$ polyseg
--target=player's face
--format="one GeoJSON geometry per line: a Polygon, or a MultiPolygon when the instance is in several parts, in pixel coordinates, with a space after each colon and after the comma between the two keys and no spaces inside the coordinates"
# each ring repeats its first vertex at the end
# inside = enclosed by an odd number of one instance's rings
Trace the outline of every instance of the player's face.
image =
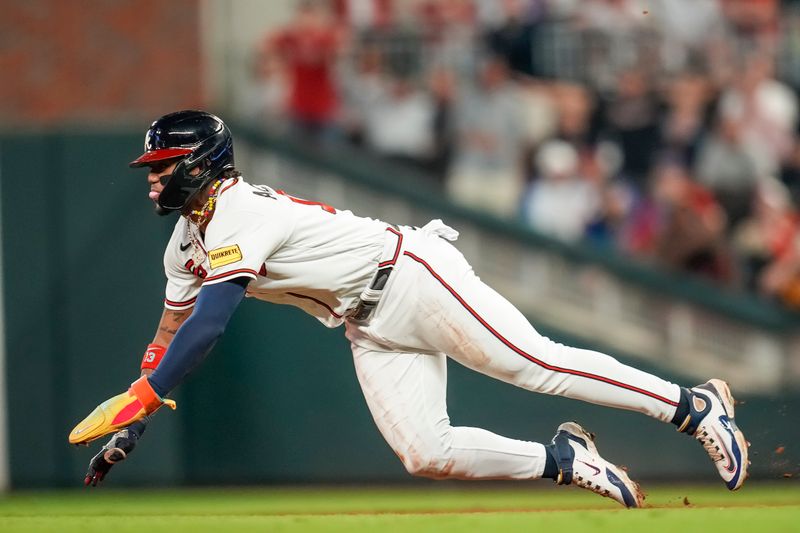
{"type": "MultiPolygon", "coordinates": [[[[149,166],[149,171],[147,179],[150,186],[149,198],[156,204],[160,194],[165,187],[176,166],[181,160],[180,158],[154,162],[149,166]]],[[[191,175],[196,176],[201,172],[201,168],[198,166],[191,169],[189,173],[191,175]]]]}
{"type": "Polygon", "coordinates": [[[156,203],[161,192],[162,192],[169,177],[172,173],[180,160],[172,159],[173,160],[157,161],[150,165],[149,171],[147,179],[150,186],[149,198],[156,203]]]}

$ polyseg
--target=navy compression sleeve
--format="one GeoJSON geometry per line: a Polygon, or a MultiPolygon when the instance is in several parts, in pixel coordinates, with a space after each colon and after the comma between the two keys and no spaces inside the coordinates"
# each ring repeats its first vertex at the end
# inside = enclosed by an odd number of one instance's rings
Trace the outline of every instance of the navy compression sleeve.
{"type": "Polygon", "coordinates": [[[194,309],[190,317],[181,325],[162,360],[155,371],[149,376],[148,381],[158,395],[164,397],[180,383],[186,375],[206,357],[224,331],[228,322],[244,295],[249,278],[237,278],[228,281],[202,287],[198,295],[194,309]]]}

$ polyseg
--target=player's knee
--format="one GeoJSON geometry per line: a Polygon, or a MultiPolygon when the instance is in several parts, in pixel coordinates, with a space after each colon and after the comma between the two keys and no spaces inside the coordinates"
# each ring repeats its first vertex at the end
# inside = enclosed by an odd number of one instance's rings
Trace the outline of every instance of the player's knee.
{"type": "Polygon", "coordinates": [[[400,454],[401,459],[407,471],[412,475],[422,477],[437,479],[442,479],[450,477],[453,471],[454,463],[451,453],[444,447],[434,447],[424,450],[419,450],[413,449],[404,454],[400,454]]]}

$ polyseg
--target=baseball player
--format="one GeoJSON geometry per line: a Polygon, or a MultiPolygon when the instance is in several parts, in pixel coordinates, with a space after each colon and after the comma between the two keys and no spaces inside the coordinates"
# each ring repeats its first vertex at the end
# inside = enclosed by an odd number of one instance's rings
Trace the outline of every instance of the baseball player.
{"type": "Polygon", "coordinates": [[[435,478],[486,479],[553,479],[559,484],[573,484],[611,498],[627,507],[641,507],[645,496],[624,470],[599,456],[592,434],[573,421],[561,424],[550,443],[513,440],[479,428],[451,426],[446,407],[446,356],[478,372],[526,389],[639,412],[676,426],[702,443],[729,489],[737,490],[748,476],[748,445],[734,421],[734,402],[727,384],[715,378],[691,390],[622,364],[606,354],[561,345],[541,336],[510,302],[481,281],[453,244],[459,233],[437,219],[420,228],[390,224],[292,196],[267,186],[248,184],[234,166],[232,136],[223,121],[207,112],[189,110],[168,114],[153,122],[145,136],[145,152],[130,165],[148,168],[149,195],[159,214],[180,213],[163,258],[167,281],[163,316],[142,361],[142,376],[125,392],[102,403],[69,434],[71,444],[84,444],[114,432],[111,441],[93,458],[84,483],[96,485],[116,462],[125,459],[146,427],[147,417],[163,406],[176,407],[166,396],[204,359],[222,333],[243,296],[300,307],[328,327],[343,326],[351,345],[358,379],[377,428],[411,474],[435,478]]]}

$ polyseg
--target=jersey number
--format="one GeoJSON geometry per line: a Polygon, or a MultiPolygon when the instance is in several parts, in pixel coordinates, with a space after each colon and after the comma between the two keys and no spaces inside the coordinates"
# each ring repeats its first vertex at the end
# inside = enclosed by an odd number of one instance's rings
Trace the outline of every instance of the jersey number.
{"type": "Polygon", "coordinates": [[[285,196],[293,202],[304,205],[318,206],[325,211],[332,214],[336,214],[337,212],[335,208],[327,204],[319,202],[307,200],[290,195],[285,192],[286,191],[280,190],[275,191],[281,195],[285,196]]]}
{"type": "Polygon", "coordinates": [[[186,262],[185,266],[190,272],[199,278],[203,279],[207,277],[207,272],[202,265],[195,266],[194,262],[191,258],[186,262]]]}

